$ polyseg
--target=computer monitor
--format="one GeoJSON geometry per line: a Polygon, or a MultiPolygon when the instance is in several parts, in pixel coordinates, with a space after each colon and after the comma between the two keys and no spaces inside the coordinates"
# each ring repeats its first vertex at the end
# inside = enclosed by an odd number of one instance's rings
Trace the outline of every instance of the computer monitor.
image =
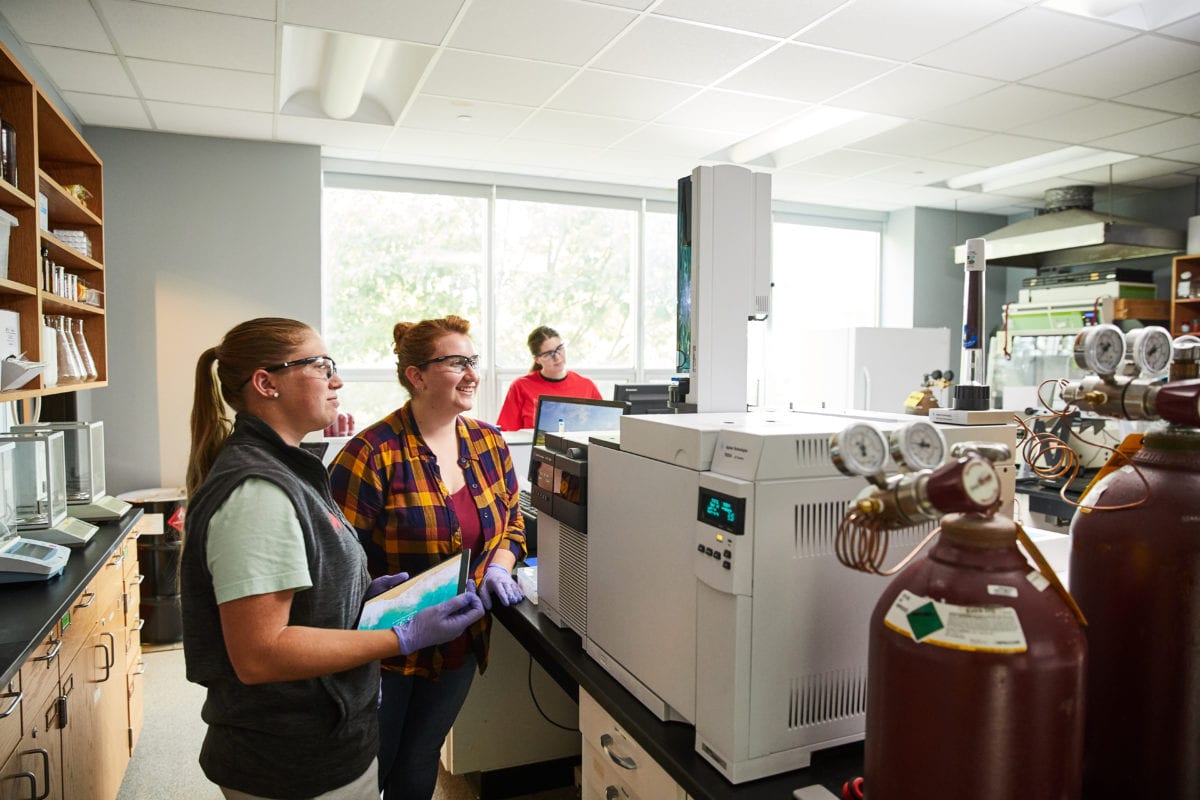
{"type": "Polygon", "coordinates": [[[620,418],[626,411],[626,405],[622,402],[544,395],[539,398],[535,419],[534,446],[543,445],[545,432],[557,432],[561,429],[566,432],[577,431],[616,431],[620,429],[620,418]]]}
{"type": "Polygon", "coordinates": [[[630,415],[659,414],[670,414],[676,412],[668,403],[668,397],[669,383],[658,384],[615,384],[614,389],[613,401],[628,404],[630,415]]]}

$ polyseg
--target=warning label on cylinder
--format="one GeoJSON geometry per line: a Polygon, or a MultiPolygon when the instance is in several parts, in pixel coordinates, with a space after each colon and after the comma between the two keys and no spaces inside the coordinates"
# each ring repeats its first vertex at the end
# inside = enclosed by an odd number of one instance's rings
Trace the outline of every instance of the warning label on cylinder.
{"type": "Polygon", "coordinates": [[[884,617],[884,623],[888,628],[917,642],[953,649],[984,652],[1007,653],[1021,653],[1027,650],[1026,639],[1015,609],[1005,606],[964,606],[941,602],[903,590],[895,599],[884,617]]]}

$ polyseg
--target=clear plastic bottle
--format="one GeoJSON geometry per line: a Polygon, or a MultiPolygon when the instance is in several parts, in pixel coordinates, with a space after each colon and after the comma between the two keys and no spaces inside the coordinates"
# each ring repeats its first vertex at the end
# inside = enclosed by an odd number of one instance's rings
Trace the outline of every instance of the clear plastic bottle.
{"type": "Polygon", "coordinates": [[[59,384],[77,383],[86,379],[86,374],[72,336],[67,329],[66,318],[61,315],[51,317],[56,332],[59,370],[58,380],[59,384]]]}
{"type": "Polygon", "coordinates": [[[84,320],[80,318],[67,318],[67,323],[71,328],[74,340],[81,359],[82,364],[87,380],[97,380],[99,376],[97,368],[86,339],[84,331],[84,320]]]}

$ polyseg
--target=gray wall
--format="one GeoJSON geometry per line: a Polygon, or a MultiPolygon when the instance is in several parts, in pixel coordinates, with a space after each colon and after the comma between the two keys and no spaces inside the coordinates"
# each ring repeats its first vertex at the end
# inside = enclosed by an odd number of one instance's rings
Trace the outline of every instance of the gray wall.
{"type": "Polygon", "coordinates": [[[79,394],[81,417],[105,421],[108,489],[113,494],[133,489],[183,485],[189,441],[189,422],[196,361],[203,349],[216,345],[225,331],[242,320],[265,315],[294,317],[319,327],[321,306],[320,245],[321,174],[318,147],[245,141],[90,127],[83,134],[104,161],[104,193],[109,387],[79,394]]]}

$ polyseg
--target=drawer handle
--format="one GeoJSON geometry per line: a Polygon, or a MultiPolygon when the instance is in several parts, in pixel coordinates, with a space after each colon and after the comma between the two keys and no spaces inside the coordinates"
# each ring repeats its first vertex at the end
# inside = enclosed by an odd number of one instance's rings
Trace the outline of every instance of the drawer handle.
{"type": "Polygon", "coordinates": [[[115,556],[113,560],[109,562],[108,566],[113,567],[120,567],[123,563],[126,557],[124,551],[118,555],[115,556]]]}
{"type": "Polygon", "coordinates": [[[81,594],[81,598],[85,597],[89,598],[86,603],[80,603],[75,606],[75,608],[80,609],[87,608],[91,606],[96,598],[96,593],[86,591],[81,594]]]}
{"type": "Polygon", "coordinates": [[[63,644],[63,639],[55,640],[50,650],[46,655],[35,657],[31,660],[36,661],[43,661],[47,662],[47,666],[56,659],[63,644]]]}
{"type": "Polygon", "coordinates": [[[137,668],[132,674],[135,676],[143,675],[146,671],[145,660],[139,659],[137,663],[137,668]]]}
{"type": "Polygon", "coordinates": [[[620,800],[620,793],[616,786],[608,785],[606,788],[605,800],[620,800]]]}
{"type": "Polygon", "coordinates": [[[637,769],[637,763],[633,758],[616,754],[610,749],[613,744],[613,737],[609,734],[603,734],[600,739],[600,746],[603,751],[616,765],[628,770],[633,770],[637,769]]]}
{"type": "Polygon", "coordinates": [[[140,585],[146,580],[146,575],[139,573],[134,580],[130,581],[131,585],[140,585]]]}
{"type": "Polygon", "coordinates": [[[0,698],[13,698],[9,707],[0,713],[0,719],[6,718],[15,712],[22,700],[23,696],[23,691],[18,691],[14,693],[11,692],[0,694],[0,698]]]}
{"type": "Polygon", "coordinates": [[[144,627],[146,620],[139,618],[137,625],[131,629],[131,632],[137,633],[141,631],[144,627]]]}
{"type": "Polygon", "coordinates": [[[3,777],[1,780],[6,781],[23,779],[27,779],[30,784],[30,789],[29,800],[36,800],[37,792],[36,776],[31,772],[26,771],[3,777]]]}
{"type": "Polygon", "coordinates": [[[35,754],[40,755],[43,759],[43,770],[45,787],[43,792],[35,796],[32,800],[44,800],[48,797],[50,789],[51,772],[50,767],[50,756],[48,751],[42,747],[27,751],[23,751],[23,755],[30,755],[35,754]]]}

